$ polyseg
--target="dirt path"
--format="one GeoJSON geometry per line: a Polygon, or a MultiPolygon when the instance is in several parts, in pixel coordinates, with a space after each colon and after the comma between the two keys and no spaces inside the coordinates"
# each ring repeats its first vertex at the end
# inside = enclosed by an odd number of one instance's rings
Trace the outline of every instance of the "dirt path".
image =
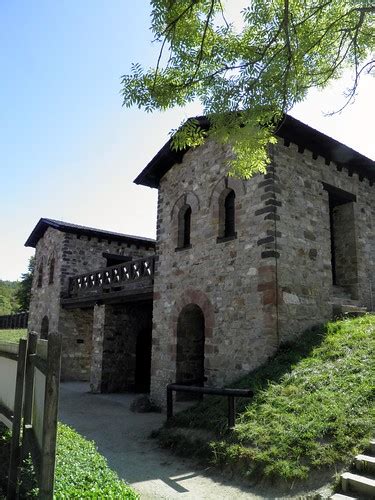
{"type": "Polygon", "coordinates": [[[128,409],[134,396],[127,394],[109,394],[93,395],[89,393],[87,384],[73,382],[61,384],[60,401],[60,420],[70,425],[87,438],[95,441],[99,450],[107,459],[110,467],[135,488],[141,495],[141,499],[213,499],[251,499],[272,498],[256,495],[242,485],[230,482],[199,467],[187,460],[176,457],[158,447],[156,442],[148,437],[151,431],[160,427],[165,419],[165,415],[152,413],[145,414],[133,413],[128,409]]]}

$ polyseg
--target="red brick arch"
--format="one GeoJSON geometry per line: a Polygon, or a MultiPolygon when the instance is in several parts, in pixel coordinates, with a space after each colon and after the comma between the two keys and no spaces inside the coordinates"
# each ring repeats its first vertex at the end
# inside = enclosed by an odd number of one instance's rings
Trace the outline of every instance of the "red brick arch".
{"type": "Polygon", "coordinates": [[[244,180],[235,178],[234,177],[224,176],[216,183],[211,193],[209,201],[209,206],[214,206],[214,210],[218,204],[219,199],[222,193],[226,190],[232,190],[238,195],[242,195],[246,194],[246,184],[244,180]]]}
{"type": "Polygon", "coordinates": [[[197,195],[193,191],[188,191],[177,199],[174,204],[171,211],[170,216],[172,220],[177,218],[176,216],[180,208],[185,205],[189,205],[191,208],[193,213],[197,213],[200,209],[200,201],[197,195]]]}
{"type": "Polygon", "coordinates": [[[184,307],[190,304],[195,304],[199,306],[204,314],[205,322],[205,338],[212,338],[214,323],[214,309],[209,299],[205,293],[199,290],[189,288],[183,292],[183,293],[176,301],[171,316],[171,329],[175,338],[177,337],[177,322],[180,313],[184,307]]]}

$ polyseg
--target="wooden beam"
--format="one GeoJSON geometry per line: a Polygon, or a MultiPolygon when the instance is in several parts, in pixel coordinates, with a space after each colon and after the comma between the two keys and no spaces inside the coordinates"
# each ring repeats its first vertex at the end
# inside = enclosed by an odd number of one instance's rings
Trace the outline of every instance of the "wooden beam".
{"type": "Polygon", "coordinates": [[[61,349],[62,339],[61,334],[55,333],[50,333],[48,339],[47,366],[47,370],[45,390],[45,397],[43,423],[43,434],[42,457],[40,476],[40,491],[39,496],[40,500],[52,500],[53,496],[55,461],[57,433],[58,402],[59,398],[60,371],[61,365],[61,349]]]}
{"type": "Polygon", "coordinates": [[[125,290],[109,293],[100,293],[90,296],[82,296],[66,299],[62,299],[61,304],[64,309],[85,308],[93,307],[98,301],[100,301],[105,304],[111,304],[133,302],[152,300],[153,296],[153,285],[148,285],[150,286],[140,289],[137,294],[134,289],[130,292],[125,290]]]}
{"type": "Polygon", "coordinates": [[[22,338],[19,342],[19,346],[16,381],[14,405],[14,412],[12,426],[12,432],[9,469],[7,498],[10,500],[17,497],[20,460],[20,438],[22,421],[24,384],[27,346],[27,340],[22,338]]]}

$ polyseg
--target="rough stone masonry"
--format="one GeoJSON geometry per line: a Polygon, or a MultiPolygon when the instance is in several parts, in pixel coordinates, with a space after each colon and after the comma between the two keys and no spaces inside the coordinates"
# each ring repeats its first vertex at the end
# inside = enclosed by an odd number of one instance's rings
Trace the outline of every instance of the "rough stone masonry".
{"type": "Polygon", "coordinates": [[[136,179],[136,183],[158,188],[157,233],[156,247],[150,240],[107,232],[103,235],[64,226],[57,228],[49,223],[43,231],[35,229],[27,242],[36,247],[37,267],[42,263],[46,270],[53,254],[55,258],[55,282],[38,287],[38,273],[34,281],[29,328],[40,331],[44,317],[48,317],[50,329],[59,329],[64,335],[63,377],[77,379],[90,379],[93,392],[129,390],[147,391],[151,385],[151,397],[159,404],[164,405],[166,385],[171,382],[206,384],[216,386],[230,383],[266,361],[282,342],[292,340],[305,329],[330,319],[337,313],[361,306],[374,311],[375,283],[375,162],[290,117],[286,117],[278,133],[278,142],[270,152],[272,161],[266,172],[245,181],[227,176],[227,163],[232,151],[209,140],[201,147],[177,153],[171,150],[167,142],[136,179]],[[102,294],[86,301],[71,299],[67,308],[68,285],[69,277],[106,266],[105,254],[121,254],[133,259],[150,256],[156,252],[152,302],[139,296],[113,292],[110,296],[102,294]]]}

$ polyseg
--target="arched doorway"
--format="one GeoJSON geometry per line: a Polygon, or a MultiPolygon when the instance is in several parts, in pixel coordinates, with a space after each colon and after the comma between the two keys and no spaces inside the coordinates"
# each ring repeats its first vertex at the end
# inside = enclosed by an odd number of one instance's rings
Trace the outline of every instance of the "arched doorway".
{"type": "Polygon", "coordinates": [[[41,339],[46,339],[48,338],[49,328],[49,320],[47,316],[44,316],[42,320],[41,327],[40,335],[41,339]]]}
{"type": "Polygon", "coordinates": [[[205,320],[204,315],[200,307],[195,304],[189,304],[182,309],[179,315],[177,325],[177,345],[176,368],[176,383],[191,383],[198,385],[203,385],[204,379],[204,356],[205,334],[205,320]]]}

